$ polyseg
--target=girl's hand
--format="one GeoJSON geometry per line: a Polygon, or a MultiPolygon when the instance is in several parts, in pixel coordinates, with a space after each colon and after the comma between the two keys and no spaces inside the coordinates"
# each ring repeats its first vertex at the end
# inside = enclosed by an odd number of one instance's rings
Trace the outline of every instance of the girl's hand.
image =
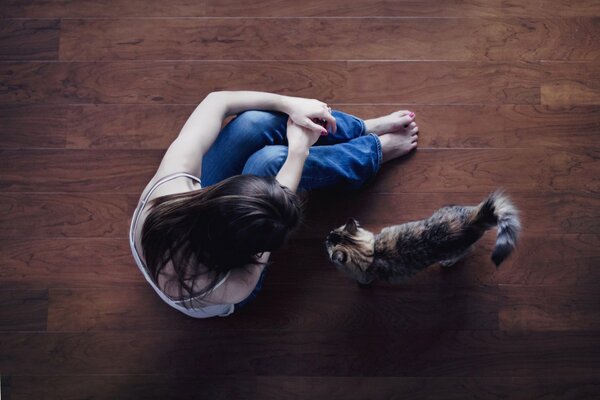
{"type": "Polygon", "coordinates": [[[292,151],[307,153],[309,148],[318,140],[320,136],[325,135],[322,131],[322,127],[319,126],[320,130],[313,130],[297,124],[289,117],[287,124],[287,132],[288,148],[292,151]]]}
{"type": "Polygon", "coordinates": [[[309,99],[293,97],[288,97],[286,107],[287,113],[292,121],[296,124],[300,126],[326,135],[329,131],[335,134],[336,128],[336,122],[331,113],[331,108],[329,108],[327,104],[315,99],[309,99]],[[315,122],[321,120],[325,121],[322,126],[315,122]]]}

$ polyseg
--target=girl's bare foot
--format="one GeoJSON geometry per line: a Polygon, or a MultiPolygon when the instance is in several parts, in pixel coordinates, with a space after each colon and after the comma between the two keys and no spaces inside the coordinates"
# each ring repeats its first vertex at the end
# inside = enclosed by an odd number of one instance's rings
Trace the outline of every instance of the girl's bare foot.
{"type": "Polygon", "coordinates": [[[400,110],[385,116],[364,121],[366,126],[366,132],[370,133],[374,133],[377,135],[381,135],[392,132],[399,132],[403,129],[407,129],[409,124],[413,122],[415,117],[414,113],[407,110],[400,110]]]}
{"type": "Polygon", "coordinates": [[[379,136],[379,138],[382,148],[383,163],[402,156],[417,148],[418,134],[418,128],[415,122],[411,122],[407,128],[403,128],[396,132],[387,133],[379,136]]]}
{"type": "Polygon", "coordinates": [[[365,123],[367,132],[374,133],[379,136],[382,148],[383,162],[386,162],[404,155],[415,149],[417,145],[419,128],[414,120],[415,114],[407,110],[401,110],[382,117],[366,120],[365,123]]]}

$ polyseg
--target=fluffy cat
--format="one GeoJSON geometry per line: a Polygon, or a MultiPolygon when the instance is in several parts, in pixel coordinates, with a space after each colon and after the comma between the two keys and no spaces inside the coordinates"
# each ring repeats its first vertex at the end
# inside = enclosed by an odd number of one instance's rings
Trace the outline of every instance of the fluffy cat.
{"type": "Polygon", "coordinates": [[[507,197],[500,192],[495,192],[477,206],[447,206],[440,209],[427,219],[384,228],[380,233],[374,234],[360,227],[355,219],[351,219],[343,226],[330,232],[325,241],[330,260],[342,271],[353,277],[361,284],[366,285],[375,280],[382,280],[390,282],[400,282],[436,262],[444,266],[451,266],[464,256],[471,246],[488,230],[495,226],[498,227],[496,244],[491,257],[497,268],[509,256],[515,247],[520,228],[520,223],[517,210],[507,197]]]}

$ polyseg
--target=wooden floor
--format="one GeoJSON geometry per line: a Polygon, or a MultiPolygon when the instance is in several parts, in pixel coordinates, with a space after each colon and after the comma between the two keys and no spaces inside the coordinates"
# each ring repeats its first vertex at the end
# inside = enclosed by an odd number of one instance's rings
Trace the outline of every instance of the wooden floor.
{"type": "Polygon", "coordinates": [[[152,0],[3,0],[0,8],[0,366],[2,399],[468,399],[600,399],[600,1],[436,0],[408,1],[152,0]],[[211,90],[250,89],[317,98],[364,118],[406,108],[415,111],[421,129],[419,150],[408,158],[386,166],[372,185],[356,195],[317,194],[310,200],[306,225],[283,251],[276,254],[261,296],[243,312],[230,318],[192,320],[171,310],[152,292],[137,269],[128,249],[127,228],[139,193],[154,172],[162,154],[196,104],[211,90]],[[325,233],[352,215],[372,229],[423,217],[447,203],[474,204],[497,187],[503,187],[522,211],[524,231],[518,252],[497,272],[489,258],[495,236],[490,232],[470,258],[448,272],[435,266],[401,286],[378,285],[368,290],[360,289],[329,265],[322,246],[325,233]]]}

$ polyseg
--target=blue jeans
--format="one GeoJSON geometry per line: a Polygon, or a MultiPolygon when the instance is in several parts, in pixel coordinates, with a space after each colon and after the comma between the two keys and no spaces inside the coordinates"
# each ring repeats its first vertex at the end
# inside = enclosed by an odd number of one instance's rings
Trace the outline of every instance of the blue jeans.
{"type": "MultiPolygon", "coordinates": [[[[205,155],[202,164],[202,186],[209,186],[232,176],[242,174],[251,174],[261,176],[276,176],[287,157],[287,144],[286,133],[288,116],[282,113],[259,111],[246,111],[228,123],[222,130],[213,145],[205,155]]],[[[367,133],[363,121],[351,115],[333,110],[338,132],[321,137],[311,149],[305,163],[299,187],[306,191],[331,187],[343,189],[358,189],[375,176],[380,166],[382,158],[380,141],[376,135],[367,133]]]]}
{"type": "MultiPolygon", "coordinates": [[[[217,183],[232,176],[242,174],[251,174],[261,176],[276,176],[287,157],[287,146],[286,133],[288,116],[282,113],[261,111],[246,111],[228,123],[222,130],[216,140],[203,159],[201,180],[204,187],[217,183]]],[[[337,111],[333,111],[337,126],[337,133],[321,136],[311,149],[304,166],[299,188],[307,191],[331,187],[350,190],[359,188],[375,176],[380,167],[382,160],[381,144],[377,135],[367,132],[363,121],[351,115],[337,111]]],[[[265,274],[264,270],[256,287],[246,299],[236,305],[236,310],[253,300],[262,287],[265,274]]]]}

